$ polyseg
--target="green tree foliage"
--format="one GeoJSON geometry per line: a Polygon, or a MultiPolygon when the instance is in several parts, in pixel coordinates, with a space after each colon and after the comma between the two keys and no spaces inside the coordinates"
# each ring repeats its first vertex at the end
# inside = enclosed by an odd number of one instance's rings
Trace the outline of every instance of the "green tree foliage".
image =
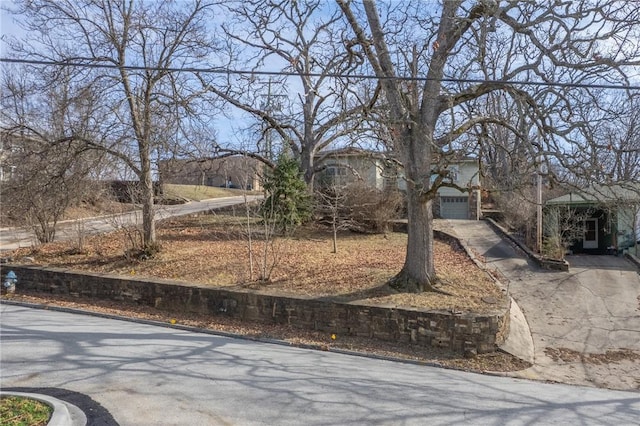
{"type": "Polygon", "coordinates": [[[280,232],[288,234],[311,217],[312,210],[311,205],[311,197],[307,189],[299,163],[294,159],[282,154],[278,160],[275,168],[266,175],[263,185],[267,195],[261,206],[261,215],[265,221],[272,222],[280,232]]]}

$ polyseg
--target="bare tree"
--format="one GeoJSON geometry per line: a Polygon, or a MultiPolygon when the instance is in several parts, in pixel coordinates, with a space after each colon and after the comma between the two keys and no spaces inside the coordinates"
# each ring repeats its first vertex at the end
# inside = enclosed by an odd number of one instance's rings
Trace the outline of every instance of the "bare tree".
{"type": "Polygon", "coordinates": [[[594,130],[593,149],[597,155],[598,164],[594,167],[600,174],[601,181],[609,180],[615,182],[626,182],[637,181],[640,174],[640,96],[629,98],[610,95],[612,107],[594,130]]]}
{"type": "Polygon", "coordinates": [[[55,238],[56,225],[69,207],[78,204],[96,191],[96,185],[88,179],[91,168],[97,166],[95,156],[92,160],[82,155],[79,147],[70,144],[53,148],[32,141],[18,140],[20,151],[14,153],[11,159],[19,164],[11,178],[3,182],[1,193],[4,213],[12,217],[15,222],[33,230],[37,240],[41,243],[52,242],[55,238]]]}
{"type": "Polygon", "coordinates": [[[517,134],[504,126],[494,123],[484,123],[470,130],[469,137],[481,142],[479,153],[482,166],[482,176],[485,182],[485,188],[500,193],[509,193],[531,185],[531,179],[536,172],[536,152],[531,149],[531,140],[523,139],[521,135],[531,135],[533,124],[526,113],[527,107],[520,102],[513,102],[507,94],[499,92],[494,92],[477,101],[473,110],[485,116],[500,116],[505,118],[513,129],[519,129],[517,134]]]}
{"type": "MultiPolygon", "coordinates": [[[[375,98],[375,92],[357,90],[360,79],[355,78],[344,81],[334,77],[357,70],[363,63],[363,58],[349,49],[349,41],[344,38],[344,29],[339,11],[325,8],[326,2],[319,0],[292,1],[252,0],[237,2],[230,2],[228,6],[232,20],[222,28],[236,51],[230,57],[229,64],[242,64],[242,68],[259,67],[267,64],[293,76],[279,75],[261,79],[255,76],[230,76],[225,86],[205,83],[209,89],[232,105],[258,119],[261,123],[262,144],[253,150],[273,167],[274,151],[288,150],[300,163],[307,184],[312,191],[314,173],[318,171],[315,162],[316,154],[334,143],[347,143],[360,126],[363,117],[375,98]],[[277,150],[276,137],[281,141],[281,147],[277,150]]],[[[218,153],[237,152],[221,145],[218,153]]]]}
{"type": "Polygon", "coordinates": [[[2,130],[2,168],[9,172],[3,179],[1,190],[3,205],[3,214],[16,223],[32,229],[38,241],[44,243],[53,241],[55,237],[55,227],[68,208],[92,199],[100,192],[98,183],[92,178],[103,169],[103,154],[86,150],[83,144],[70,140],[60,143],[51,143],[64,137],[65,129],[74,128],[81,132],[88,124],[95,99],[90,90],[83,89],[73,93],[68,79],[61,78],[58,86],[43,90],[33,76],[20,74],[17,69],[7,67],[3,75],[0,101],[2,122],[10,125],[2,130]],[[37,120],[38,132],[27,131],[31,120],[37,120]]]}
{"type": "Polygon", "coordinates": [[[345,214],[347,197],[345,190],[345,185],[340,185],[334,182],[326,187],[315,189],[315,213],[319,216],[321,221],[328,221],[331,227],[332,233],[332,253],[337,253],[338,247],[338,231],[347,230],[351,229],[354,225],[349,214],[345,214]]]}
{"type": "MultiPolygon", "coordinates": [[[[192,74],[185,69],[202,63],[213,47],[207,26],[213,11],[213,3],[206,0],[179,2],[167,0],[138,2],[122,0],[91,1],[87,0],[37,0],[17,2],[17,14],[26,33],[24,40],[14,40],[11,46],[13,54],[31,61],[56,62],[44,70],[52,87],[58,84],[61,75],[70,79],[72,87],[90,88],[98,97],[98,103],[92,112],[89,129],[65,128],[63,134],[51,144],[82,143],[86,148],[106,152],[128,167],[140,181],[143,213],[143,239],[145,249],[154,248],[156,239],[154,215],[153,166],[152,161],[155,154],[182,140],[191,125],[207,115],[200,114],[206,107],[205,94],[192,83],[192,74]]],[[[26,132],[38,134],[37,116],[31,121],[23,123],[26,132]]]]}
{"type": "Polygon", "coordinates": [[[260,204],[249,202],[245,193],[244,212],[244,229],[247,246],[249,277],[249,281],[257,280],[258,282],[265,283],[270,281],[272,274],[282,259],[284,239],[278,229],[278,215],[276,212],[277,208],[274,204],[274,199],[270,198],[265,202],[260,204]]]}
{"type": "Polygon", "coordinates": [[[361,6],[349,0],[337,1],[382,86],[389,111],[388,125],[392,143],[404,167],[407,183],[409,232],[406,261],[403,268],[392,282],[395,287],[410,291],[435,290],[436,277],[433,259],[432,201],[439,186],[448,185],[445,160],[467,153],[474,147],[473,140],[464,137],[470,130],[489,123],[499,124],[525,141],[536,154],[555,159],[565,166],[575,165],[575,158],[565,154],[584,146],[585,140],[575,132],[585,122],[575,122],[572,112],[589,90],[574,86],[603,80],[612,83],[628,84],[626,67],[638,64],[639,52],[637,42],[640,11],[635,5],[623,2],[585,1],[544,3],[532,2],[479,0],[471,2],[448,0],[435,7],[428,8],[409,2],[391,4],[380,10],[373,0],[365,0],[361,6]],[[503,116],[479,113],[466,106],[478,99],[500,91],[526,107],[525,112],[539,138],[524,133],[503,116]],[[488,53],[502,46],[497,72],[490,80],[483,73],[488,53]],[[400,68],[394,57],[406,58],[410,67],[400,68]]]}

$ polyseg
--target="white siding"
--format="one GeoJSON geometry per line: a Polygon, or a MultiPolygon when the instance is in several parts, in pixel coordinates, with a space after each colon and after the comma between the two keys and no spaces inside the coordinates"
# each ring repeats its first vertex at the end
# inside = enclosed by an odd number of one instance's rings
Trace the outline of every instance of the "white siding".
{"type": "Polygon", "coordinates": [[[327,167],[322,177],[326,180],[328,179],[339,185],[343,185],[352,182],[357,182],[360,178],[365,185],[380,189],[384,189],[384,179],[382,171],[382,163],[378,159],[355,156],[344,156],[335,158],[331,157],[323,161],[327,167]],[[340,174],[335,173],[339,170],[340,174]]]}
{"type": "MultiPolygon", "coordinates": [[[[456,171],[456,178],[454,183],[461,187],[467,188],[470,187],[479,186],[479,173],[477,161],[466,161],[455,165],[449,166],[456,171]]],[[[453,196],[466,194],[454,188],[443,187],[438,190],[438,193],[443,196],[453,196]]]]}

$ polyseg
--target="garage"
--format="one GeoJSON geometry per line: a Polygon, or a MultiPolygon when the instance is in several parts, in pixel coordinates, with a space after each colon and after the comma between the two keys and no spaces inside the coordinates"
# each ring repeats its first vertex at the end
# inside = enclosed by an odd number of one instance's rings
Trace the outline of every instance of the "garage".
{"type": "Polygon", "coordinates": [[[469,215],[468,196],[441,196],[440,201],[440,214],[442,218],[447,219],[468,219],[469,215]]]}

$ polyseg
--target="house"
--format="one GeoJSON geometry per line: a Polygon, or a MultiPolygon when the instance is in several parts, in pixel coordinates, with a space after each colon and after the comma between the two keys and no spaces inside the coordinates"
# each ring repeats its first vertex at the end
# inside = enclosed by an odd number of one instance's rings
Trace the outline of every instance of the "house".
{"type": "Polygon", "coordinates": [[[193,160],[181,159],[159,160],[158,167],[160,181],[164,184],[172,184],[195,185],[260,190],[264,167],[263,162],[247,156],[236,155],[222,158],[193,160]]]}
{"type": "Polygon", "coordinates": [[[20,164],[19,155],[21,149],[20,145],[24,145],[24,143],[20,144],[17,141],[21,139],[17,136],[11,134],[3,129],[0,133],[0,182],[6,182],[12,179],[16,175],[17,169],[17,165],[20,164]]]}
{"type": "Polygon", "coordinates": [[[466,188],[466,192],[454,187],[441,187],[438,189],[437,196],[434,201],[434,216],[438,218],[451,219],[466,219],[479,220],[481,213],[481,198],[480,183],[479,162],[478,158],[466,157],[451,163],[446,166],[448,173],[450,183],[462,188],[466,188]]]}
{"type": "Polygon", "coordinates": [[[342,186],[352,182],[359,181],[368,186],[381,189],[397,186],[398,167],[381,152],[364,150],[355,148],[346,148],[337,150],[323,151],[315,156],[316,169],[320,170],[315,176],[315,185],[319,187],[342,186]]]}
{"type": "Polygon", "coordinates": [[[640,236],[640,184],[625,182],[611,185],[596,185],[580,191],[576,191],[547,201],[545,208],[545,219],[548,223],[557,219],[551,219],[558,216],[551,214],[558,209],[562,209],[572,215],[580,232],[578,237],[569,242],[569,249],[574,253],[598,254],[631,252],[637,255],[640,236]]]}
{"type": "MultiPolygon", "coordinates": [[[[339,150],[322,152],[316,158],[316,165],[321,171],[316,176],[316,182],[317,186],[343,185],[349,182],[359,180],[368,185],[382,190],[388,188],[396,188],[402,191],[406,190],[406,184],[400,164],[390,156],[380,152],[348,148],[339,150]]],[[[467,157],[446,165],[447,182],[465,190],[461,190],[455,187],[444,186],[439,188],[433,205],[435,217],[449,219],[469,219],[478,220],[480,216],[480,200],[479,159],[467,157]]]]}

